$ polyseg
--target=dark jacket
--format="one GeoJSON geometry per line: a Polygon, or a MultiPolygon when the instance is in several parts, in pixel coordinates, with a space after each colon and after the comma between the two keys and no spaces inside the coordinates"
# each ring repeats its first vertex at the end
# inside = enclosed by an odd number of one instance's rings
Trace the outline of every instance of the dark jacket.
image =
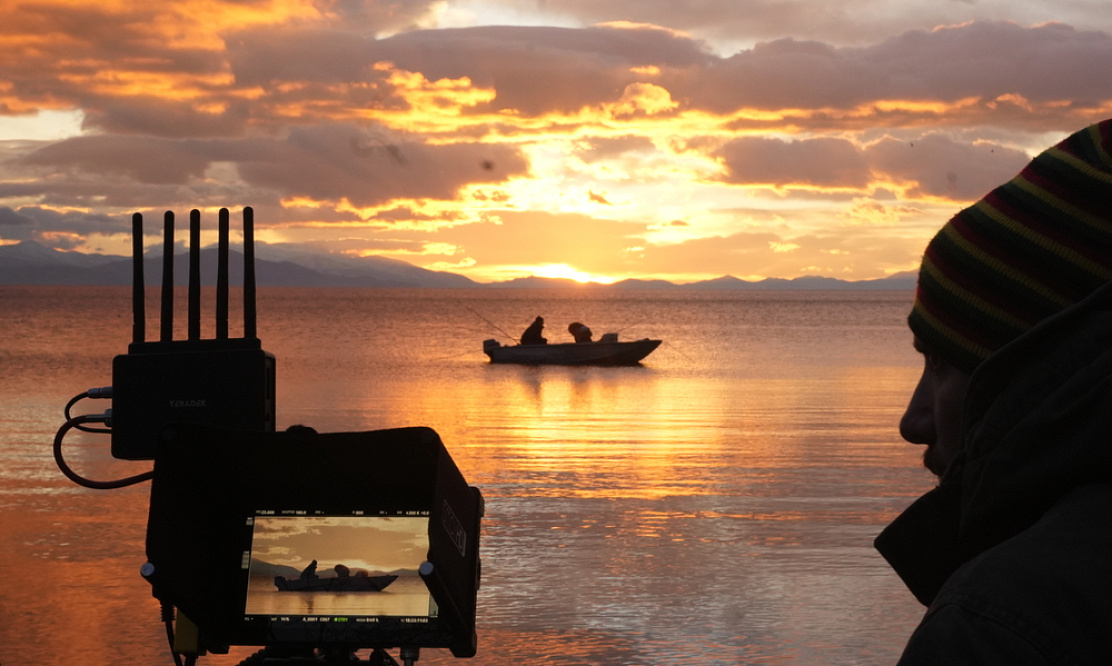
{"type": "Polygon", "coordinates": [[[546,344],[548,340],[541,335],[544,327],[544,321],[542,317],[537,316],[534,321],[523,333],[520,339],[520,344],[546,344]]]}
{"type": "Polygon", "coordinates": [[[963,418],[964,450],[941,478],[939,486],[916,501],[877,537],[876,546],[928,611],[909,641],[900,664],[1112,664],[1112,285],[1107,285],[1081,303],[1040,324],[984,361],[971,378],[963,418]]]}

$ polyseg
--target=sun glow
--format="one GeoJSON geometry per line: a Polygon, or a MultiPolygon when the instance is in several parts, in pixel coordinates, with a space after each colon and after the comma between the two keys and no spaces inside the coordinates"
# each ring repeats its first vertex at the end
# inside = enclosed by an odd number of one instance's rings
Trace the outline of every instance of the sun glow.
{"type": "Polygon", "coordinates": [[[583,284],[590,283],[610,284],[616,281],[614,278],[588,273],[577,269],[567,264],[544,264],[528,270],[533,276],[545,278],[566,279],[575,281],[583,284]]]}

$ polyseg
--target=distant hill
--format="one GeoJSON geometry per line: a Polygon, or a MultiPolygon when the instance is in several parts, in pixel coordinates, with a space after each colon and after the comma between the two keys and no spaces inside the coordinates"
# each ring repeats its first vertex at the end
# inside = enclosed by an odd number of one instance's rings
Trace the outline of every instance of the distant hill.
{"type": "MultiPolygon", "coordinates": [[[[400,261],[378,257],[349,258],[270,250],[278,246],[256,247],[255,273],[257,285],[262,286],[342,287],[473,287],[481,285],[463,276],[427,270],[400,261]]],[[[132,281],[132,258],[106,255],[90,255],[52,250],[29,240],[15,245],[0,246],[0,284],[130,285],[132,281]]],[[[208,247],[200,252],[200,271],[203,285],[215,285],[217,273],[217,249],[208,247]]],[[[143,261],[146,285],[161,284],[163,265],[162,254],[149,254],[143,261]]],[[[179,285],[188,284],[189,257],[187,253],[178,253],[173,258],[174,282],[179,285]]],[[[229,283],[235,286],[242,285],[243,255],[236,251],[229,251],[229,283]]]]}
{"type": "Polygon", "coordinates": [[[679,284],[663,280],[646,280],[628,279],[608,285],[593,283],[584,284],[569,279],[536,277],[532,276],[478,286],[497,288],[567,288],[635,290],[664,289],[733,290],[843,290],[862,289],[871,290],[914,289],[918,274],[914,272],[903,272],[884,278],[868,280],[850,281],[833,278],[808,276],[790,279],[770,278],[757,281],[747,281],[731,276],[724,276],[708,280],[679,284]]]}
{"type": "MultiPolygon", "coordinates": [[[[823,277],[771,278],[758,281],[747,281],[729,276],[691,283],[677,284],[663,280],[625,280],[607,285],[533,276],[492,283],[479,283],[461,275],[424,269],[398,260],[379,257],[351,257],[313,252],[288,245],[256,244],[255,280],[259,286],[458,288],[568,288],[630,290],[665,289],[783,289],[806,290],[857,289],[913,289],[917,277],[912,271],[881,279],[849,281],[823,277]]],[[[132,280],[132,261],[130,257],[57,251],[30,240],[0,247],[0,284],[97,285],[130,285],[132,280]]],[[[207,248],[199,253],[203,285],[215,285],[217,270],[217,249],[207,248]]],[[[144,260],[145,283],[149,285],[161,284],[162,254],[149,253],[144,260]]],[[[234,286],[242,285],[243,257],[239,251],[229,251],[229,282],[234,286]]],[[[180,286],[188,283],[188,253],[179,253],[173,257],[174,282],[180,286]]]]}
{"type": "Polygon", "coordinates": [[[290,566],[273,564],[259,559],[253,559],[251,563],[251,574],[257,576],[264,576],[268,578],[279,576],[290,578],[297,578],[300,574],[300,570],[290,566]]]}
{"type": "Polygon", "coordinates": [[[803,290],[884,289],[912,289],[916,286],[917,272],[903,272],[883,278],[857,281],[849,281],[826,277],[808,276],[789,279],[775,278],[768,278],[758,281],[746,281],[730,276],[723,277],[696,283],[702,289],[780,289],[803,290]]]}

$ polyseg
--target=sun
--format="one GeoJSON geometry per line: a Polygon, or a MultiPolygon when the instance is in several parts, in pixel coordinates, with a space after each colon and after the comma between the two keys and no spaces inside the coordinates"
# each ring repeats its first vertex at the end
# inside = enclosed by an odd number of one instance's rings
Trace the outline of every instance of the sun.
{"type": "Polygon", "coordinates": [[[582,283],[591,283],[610,284],[616,280],[610,277],[596,275],[581,271],[573,267],[566,264],[543,264],[532,269],[532,274],[538,277],[546,278],[567,279],[582,283]]]}

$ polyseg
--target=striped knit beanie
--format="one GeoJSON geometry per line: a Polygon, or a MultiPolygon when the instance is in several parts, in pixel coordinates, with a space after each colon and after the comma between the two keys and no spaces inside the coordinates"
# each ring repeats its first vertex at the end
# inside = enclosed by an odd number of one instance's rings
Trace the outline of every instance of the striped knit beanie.
{"type": "Polygon", "coordinates": [[[908,321],[912,331],[923,344],[960,369],[970,372],[991,354],[1044,319],[1072,305],[1112,279],[1112,118],[1078,132],[1036,157],[1019,175],[953,217],[930,242],[922,260],[914,305],[908,321]]]}

